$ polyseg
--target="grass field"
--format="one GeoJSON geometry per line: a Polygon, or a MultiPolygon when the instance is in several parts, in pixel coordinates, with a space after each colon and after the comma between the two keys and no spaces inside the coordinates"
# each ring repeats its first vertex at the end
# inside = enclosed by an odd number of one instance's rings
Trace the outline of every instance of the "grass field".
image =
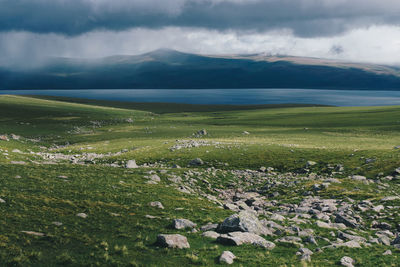
{"type": "MultiPolygon", "coordinates": [[[[311,262],[300,261],[296,254],[298,248],[290,244],[279,244],[271,251],[249,245],[237,246],[226,246],[204,237],[198,232],[171,229],[170,224],[174,218],[187,218],[201,226],[209,222],[221,222],[235,211],[224,208],[210,197],[218,198],[217,188],[223,190],[239,185],[244,190],[258,191],[266,182],[278,181],[282,175],[296,174],[293,180],[297,177],[335,177],[342,182],[312,193],[322,198],[368,200],[377,205],[382,197],[400,195],[398,179],[386,179],[400,164],[400,116],[400,106],[373,107],[273,106],[207,106],[159,104],[137,104],[57,98],[10,96],[0,97],[0,132],[7,140],[0,140],[0,198],[5,202],[0,204],[0,266],[128,266],[219,265],[218,258],[224,250],[230,250],[237,256],[234,266],[327,266],[340,265],[340,258],[345,255],[352,257],[357,266],[400,266],[399,250],[391,245],[374,244],[355,248],[342,247],[313,253],[311,262]],[[155,244],[156,236],[162,233],[181,233],[188,238],[191,248],[184,250],[161,248],[155,244]],[[244,181],[232,171],[249,170],[256,171],[262,166],[274,168],[275,173],[263,182],[244,181]],[[182,185],[194,190],[190,193],[180,192],[170,178],[176,176],[183,177],[182,185]],[[126,162],[133,159],[142,167],[135,169],[124,168],[126,162]],[[368,184],[350,179],[351,175],[363,175],[369,180],[368,184]],[[157,174],[162,180],[156,184],[150,184],[146,176],[157,174]],[[194,167],[188,165],[194,158],[201,158],[205,164],[194,167]],[[148,206],[151,201],[161,201],[165,209],[148,206]],[[200,129],[206,129],[207,135],[195,136],[200,129]],[[388,249],[392,250],[392,255],[381,256],[388,249]],[[77,213],[86,213],[88,218],[77,217],[77,213]],[[343,170],[336,172],[334,166],[341,166],[343,170]],[[171,168],[176,164],[183,168],[171,168]],[[309,161],[316,163],[307,167],[309,161]],[[32,231],[37,234],[21,232],[32,231]]],[[[320,178],[294,181],[296,188],[277,185],[264,193],[270,201],[282,203],[299,203],[315,184],[322,183],[320,178]]],[[[394,235],[400,222],[398,210],[400,199],[386,203],[384,213],[359,212],[366,226],[374,219],[390,223],[394,228],[390,230],[394,235]]],[[[316,235],[330,240],[305,246],[313,250],[336,238],[328,230],[316,227],[313,218],[300,227],[313,229],[316,235]]],[[[360,236],[370,237],[376,233],[369,227],[354,230],[360,236]]],[[[286,220],[282,224],[288,227],[294,223],[286,220]]],[[[265,237],[272,241],[277,238],[265,237]]]]}

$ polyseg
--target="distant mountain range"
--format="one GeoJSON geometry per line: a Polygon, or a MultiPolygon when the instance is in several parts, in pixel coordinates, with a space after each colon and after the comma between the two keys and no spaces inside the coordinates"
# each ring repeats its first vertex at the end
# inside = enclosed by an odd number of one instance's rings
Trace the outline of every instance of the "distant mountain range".
{"type": "Polygon", "coordinates": [[[281,56],[271,56],[263,54],[214,56],[183,53],[173,50],[161,49],[146,54],[131,56],[114,56],[98,59],[87,59],[55,58],[40,67],[25,69],[0,68],[0,89],[80,89],[163,88],[191,89],[198,88],[306,88],[335,89],[400,90],[400,67],[371,64],[362,64],[312,58],[281,56]]]}

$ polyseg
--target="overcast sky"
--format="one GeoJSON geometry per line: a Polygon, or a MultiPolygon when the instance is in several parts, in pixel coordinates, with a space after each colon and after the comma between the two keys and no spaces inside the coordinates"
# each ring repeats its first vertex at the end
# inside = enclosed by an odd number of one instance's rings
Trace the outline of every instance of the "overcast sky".
{"type": "Polygon", "coordinates": [[[0,0],[0,65],[27,64],[34,64],[49,56],[78,57],[100,57],[118,54],[137,54],[160,48],[170,48],[188,52],[213,54],[252,53],[264,52],[266,53],[329,58],[353,61],[393,64],[400,64],[400,0],[394,0],[0,0]]]}

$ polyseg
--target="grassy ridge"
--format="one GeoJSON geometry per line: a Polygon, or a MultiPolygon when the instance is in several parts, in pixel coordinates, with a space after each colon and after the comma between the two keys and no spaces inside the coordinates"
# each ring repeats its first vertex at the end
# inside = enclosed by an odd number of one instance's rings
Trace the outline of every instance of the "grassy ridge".
{"type": "MultiPolygon", "coordinates": [[[[0,265],[21,266],[52,266],[68,264],[75,266],[99,265],[130,266],[214,265],[223,250],[231,250],[238,258],[235,265],[258,266],[300,265],[295,253],[297,249],[290,246],[279,246],[270,252],[249,246],[227,247],[201,237],[200,233],[191,234],[170,229],[171,218],[189,218],[201,226],[209,222],[219,222],[233,212],[217,208],[216,204],[194,194],[185,194],[176,190],[161,169],[167,169],[168,173],[182,176],[192,168],[185,168],[191,159],[198,157],[206,161],[200,172],[209,167],[224,169],[257,169],[261,166],[271,166],[282,172],[301,171],[309,160],[317,162],[312,171],[318,173],[330,173],[329,164],[342,164],[345,169],[343,177],[353,174],[362,174],[374,179],[380,172],[387,175],[400,165],[400,151],[393,148],[400,144],[400,107],[364,107],[350,108],[328,107],[286,107],[248,110],[244,108],[220,110],[211,106],[212,112],[205,112],[206,107],[188,107],[188,111],[178,112],[177,107],[152,104],[140,111],[132,109],[139,106],[108,103],[93,101],[91,105],[17,96],[0,96],[0,134],[14,134],[22,136],[20,140],[0,141],[0,196],[6,203],[0,203],[0,265]],[[97,160],[94,164],[79,165],[67,163],[48,164],[30,152],[61,153],[67,155],[88,153],[117,153],[97,160]],[[188,250],[180,251],[159,248],[154,245],[156,234],[169,232],[186,234],[192,247],[188,250]],[[170,149],[182,139],[193,139],[218,144],[175,150],[170,149]],[[140,164],[160,164],[152,167],[131,170],[106,166],[112,163],[120,164],[134,158],[140,164]],[[162,178],[157,185],[147,184],[145,177],[152,170],[162,178]],[[147,205],[151,201],[161,201],[165,207],[164,211],[147,205]],[[201,138],[194,138],[193,133],[206,128],[209,134],[201,138]],[[46,234],[45,238],[25,234],[20,231],[33,231],[46,234]],[[81,211],[89,215],[87,219],[76,217],[81,211]],[[173,164],[181,165],[183,169],[168,169],[173,164]],[[16,164],[11,161],[25,161],[25,165],[16,164]],[[56,226],[52,222],[62,222],[63,226],[56,226]],[[25,153],[12,152],[16,148],[25,153]],[[150,220],[146,215],[157,216],[150,220]]],[[[379,256],[388,248],[378,246],[359,249],[340,248],[329,253],[315,254],[312,261],[315,266],[333,266],[343,254],[350,255],[364,266],[395,266],[399,261],[398,254],[386,257],[379,256]]],[[[321,192],[321,196],[343,198],[350,196],[355,199],[373,198],[398,193],[394,188],[375,195],[376,186],[360,186],[350,181],[321,192]]],[[[214,187],[229,185],[229,177],[221,175],[209,181],[214,187]]],[[[284,195],[296,198],[287,188],[283,188],[277,200],[287,200],[284,195]]]]}

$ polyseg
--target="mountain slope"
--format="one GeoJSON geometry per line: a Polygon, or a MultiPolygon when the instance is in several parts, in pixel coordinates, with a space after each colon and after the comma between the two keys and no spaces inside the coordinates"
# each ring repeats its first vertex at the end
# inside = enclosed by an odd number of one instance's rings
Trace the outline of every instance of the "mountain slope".
{"type": "Polygon", "coordinates": [[[114,56],[98,59],[80,59],[58,58],[52,60],[42,67],[28,70],[0,70],[0,88],[5,89],[72,89],[133,88],[309,88],[332,89],[379,89],[396,90],[400,88],[400,69],[393,67],[369,64],[361,64],[341,62],[312,58],[267,56],[262,54],[250,55],[214,56],[189,54],[171,50],[162,49],[141,55],[133,56],[114,56]]]}

